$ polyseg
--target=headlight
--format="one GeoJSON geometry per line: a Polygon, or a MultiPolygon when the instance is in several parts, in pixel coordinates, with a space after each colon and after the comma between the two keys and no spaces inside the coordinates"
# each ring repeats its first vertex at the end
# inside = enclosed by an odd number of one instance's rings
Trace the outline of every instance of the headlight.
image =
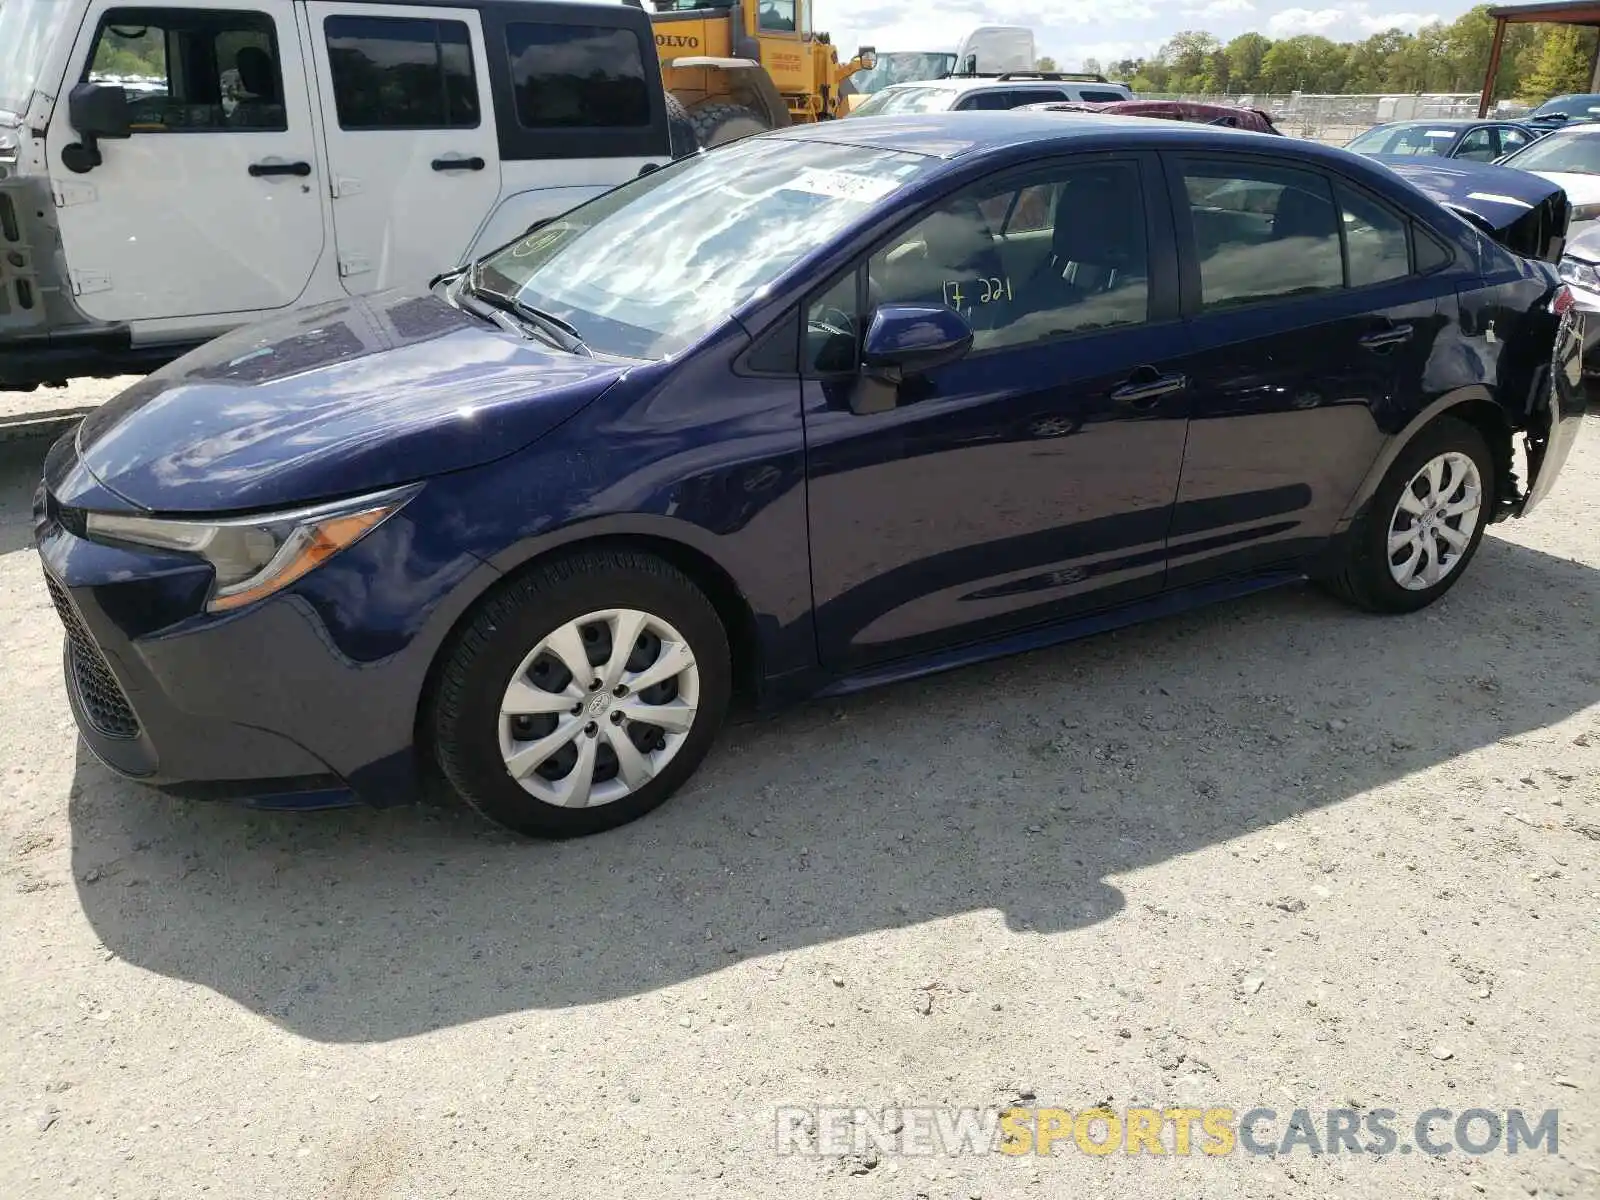
{"type": "Polygon", "coordinates": [[[1571,208],[1569,218],[1569,224],[1589,221],[1600,218],[1600,203],[1590,203],[1592,204],[1576,205],[1571,208]]]}
{"type": "Polygon", "coordinates": [[[211,521],[159,518],[106,513],[87,513],[86,532],[93,538],[194,554],[208,562],[215,569],[215,582],[205,608],[216,613],[239,608],[279,591],[367,534],[400,509],[421,487],[410,485],[339,502],[286,512],[211,521]]]}
{"type": "Polygon", "coordinates": [[[1558,266],[1560,277],[1567,282],[1592,292],[1600,292],[1600,270],[1594,265],[1569,256],[1563,256],[1558,266]]]}
{"type": "Polygon", "coordinates": [[[19,151],[19,140],[13,132],[0,128],[0,160],[8,163],[16,161],[19,151]]]}

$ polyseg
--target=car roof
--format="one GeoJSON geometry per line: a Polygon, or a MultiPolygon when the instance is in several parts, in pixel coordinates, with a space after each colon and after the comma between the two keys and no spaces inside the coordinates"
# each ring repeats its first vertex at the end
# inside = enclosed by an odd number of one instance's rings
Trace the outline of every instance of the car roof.
{"type": "Polygon", "coordinates": [[[921,81],[908,81],[887,86],[881,91],[897,91],[926,88],[963,92],[983,87],[996,87],[1010,89],[1021,87],[1034,87],[1058,89],[1064,85],[1097,88],[1111,87],[1126,88],[1126,84],[1113,81],[1102,83],[1090,80],[1056,80],[1026,77],[1026,73],[1020,73],[1025,77],[1004,79],[994,76],[953,76],[921,81]]]}
{"type": "Polygon", "coordinates": [[[1393,128],[1429,126],[1439,128],[1452,128],[1485,125],[1511,125],[1520,124],[1516,120],[1508,118],[1469,118],[1451,117],[1433,119],[1417,118],[1398,120],[1383,123],[1372,128],[1393,128]]]}
{"type": "Polygon", "coordinates": [[[1276,156],[1342,164],[1363,163],[1361,157],[1311,141],[1212,125],[1090,112],[1068,122],[1051,112],[1016,110],[885,115],[868,119],[798,124],[757,136],[816,141],[922,154],[952,160],[968,154],[998,152],[1025,145],[1036,153],[1082,149],[1172,146],[1195,148],[1267,148],[1276,156]]]}

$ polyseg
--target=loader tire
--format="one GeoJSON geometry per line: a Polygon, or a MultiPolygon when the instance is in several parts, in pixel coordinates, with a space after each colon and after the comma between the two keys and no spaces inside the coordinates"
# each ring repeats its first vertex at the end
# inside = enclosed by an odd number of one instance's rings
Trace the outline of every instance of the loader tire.
{"type": "Polygon", "coordinates": [[[684,105],[676,96],[669,93],[665,94],[671,156],[675,160],[700,150],[700,144],[693,121],[684,105]]]}
{"type": "Polygon", "coordinates": [[[691,117],[696,137],[701,147],[710,148],[767,131],[769,127],[755,112],[743,106],[729,103],[709,103],[693,110],[691,117]]]}

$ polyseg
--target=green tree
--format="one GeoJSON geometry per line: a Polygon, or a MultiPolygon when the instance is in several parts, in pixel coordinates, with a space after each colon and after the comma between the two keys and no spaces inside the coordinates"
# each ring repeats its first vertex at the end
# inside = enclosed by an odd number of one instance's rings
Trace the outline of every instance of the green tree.
{"type": "Polygon", "coordinates": [[[1234,90],[1241,92],[1250,92],[1260,90],[1264,58],[1272,45],[1269,39],[1258,33],[1247,33],[1230,41],[1224,51],[1229,63],[1229,81],[1234,90]]]}
{"type": "Polygon", "coordinates": [[[1524,91],[1532,96],[1542,98],[1586,89],[1590,78],[1591,38],[1585,38],[1576,26],[1552,26],[1546,32],[1532,72],[1526,81],[1524,91]]]}
{"type": "Polygon", "coordinates": [[[1037,58],[1035,66],[1036,70],[1042,73],[1048,73],[1057,72],[1059,69],[1053,57],[1047,56],[1041,56],[1037,58]]]}

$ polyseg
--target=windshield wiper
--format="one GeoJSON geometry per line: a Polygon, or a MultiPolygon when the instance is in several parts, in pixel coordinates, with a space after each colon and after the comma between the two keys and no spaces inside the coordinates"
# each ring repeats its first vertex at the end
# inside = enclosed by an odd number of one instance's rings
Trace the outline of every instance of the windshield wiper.
{"type": "Polygon", "coordinates": [[[484,303],[513,316],[532,326],[565,351],[587,357],[594,356],[577,329],[565,320],[513,297],[478,285],[477,281],[479,266],[475,263],[464,275],[464,284],[467,292],[484,303]]]}

